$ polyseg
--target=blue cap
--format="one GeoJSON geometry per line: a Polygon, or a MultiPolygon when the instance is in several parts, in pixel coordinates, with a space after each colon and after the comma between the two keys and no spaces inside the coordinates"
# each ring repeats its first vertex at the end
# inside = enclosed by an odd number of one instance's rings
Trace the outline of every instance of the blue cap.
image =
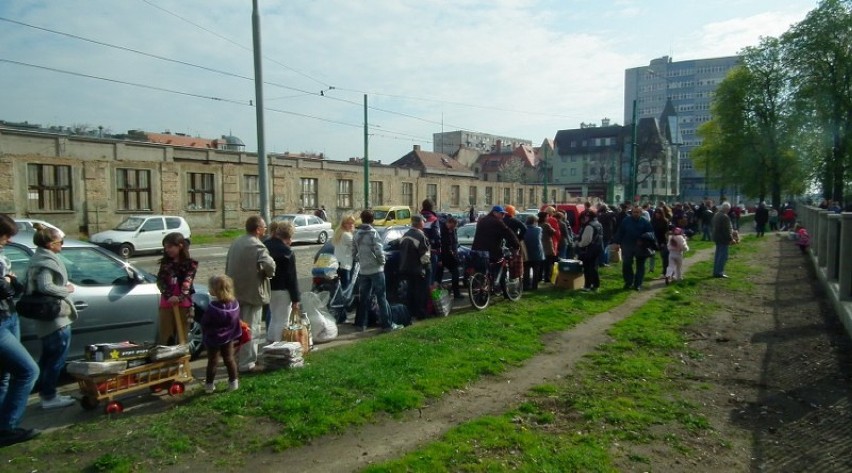
{"type": "Polygon", "coordinates": [[[491,210],[491,212],[494,212],[505,213],[505,209],[501,206],[499,205],[495,205],[491,210]]]}

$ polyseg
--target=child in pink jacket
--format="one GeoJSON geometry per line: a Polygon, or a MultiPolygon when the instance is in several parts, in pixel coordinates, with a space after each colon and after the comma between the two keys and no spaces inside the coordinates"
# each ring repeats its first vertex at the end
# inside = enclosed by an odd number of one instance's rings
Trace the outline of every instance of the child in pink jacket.
{"type": "Polygon", "coordinates": [[[669,261],[665,277],[665,282],[667,285],[674,280],[683,280],[682,272],[683,254],[689,250],[686,239],[681,228],[676,227],[673,231],[668,241],[669,261]]]}
{"type": "Polygon", "coordinates": [[[809,247],[809,242],[810,238],[809,234],[805,228],[801,224],[797,223],[795,226],[795,233],[797,238],[796,243],[799,247],[802,253],[806,253],[809,247]]]}

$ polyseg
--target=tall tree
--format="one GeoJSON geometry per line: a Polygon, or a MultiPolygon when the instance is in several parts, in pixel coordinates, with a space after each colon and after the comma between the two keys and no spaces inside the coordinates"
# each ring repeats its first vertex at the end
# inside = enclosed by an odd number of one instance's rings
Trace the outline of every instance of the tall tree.
{"type": "Polygon", "coordinates": [[[733,69],[717,89],[711,106],[712,120],[700,126],[698,131],[704,142],[693,154],[697,166],[709,169],[722,186],[730,184],[739,186],[744,194],[763,200],[770,195],[774,205],[780,205],[782,194],[802,187],[794,183],[801,178],[798,163],[790,141],[791,107],[788,80],[782,59],[783,50],[777,38],[762,38],[760,46],[746,48],[741,54],[742,64],[733,69]]]}
{"type": "Polygon", "coordinates": [[[787,50],[786,63],[792,73],[792,82],[800,109],[805,114],[813,114],[814,122],[823,128],[830,139],[830,149],[816,155],[826,159],[820,166],[821,172],[819,179],[824,197],[843,202],[844,191],[852,169],[852,99],[852,0],[823,0],[816,9],[812,10],[803,21],[795,25],[781,37],[787,50]]]}

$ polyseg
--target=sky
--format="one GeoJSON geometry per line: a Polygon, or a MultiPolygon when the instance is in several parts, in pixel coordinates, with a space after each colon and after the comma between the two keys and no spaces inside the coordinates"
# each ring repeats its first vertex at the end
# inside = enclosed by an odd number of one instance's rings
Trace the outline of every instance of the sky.
{"type": "MultiPolygon", "coordinates": [[[[409,152],[415,144],[432,151],[432,133],[465,130],[530,140],[536,145],[560,131],[605,118],[622,122],[625,69],[647,65],[654,58],[669,56],[675,61],[730,56],[768,36],[779,36],[818,5],[816,0],[362,0],[258,0],[261,37],[265,143],[266,152],[323,153],[327,159],[344,160],[364,156],[365,93],[367,97],[368,158],[388,164],[409,152]]],[[[125,133],[131,129],[215,138],[230,134],[244,140],[247,151],[256,152],[258,142],[252,41],[252,2],[231,0],[3,0],[0,4],[0,120],[58,126],[102,126],[106,132],[125,133]]]]}

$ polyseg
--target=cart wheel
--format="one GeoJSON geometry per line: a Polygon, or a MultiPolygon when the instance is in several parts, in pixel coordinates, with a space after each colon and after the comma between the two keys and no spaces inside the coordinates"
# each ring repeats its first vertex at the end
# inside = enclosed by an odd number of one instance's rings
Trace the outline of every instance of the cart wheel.
{"type": "Polygon", "coordinates": [[[95,398],[88,396],[83,396],[80,400],[81,406],[86,410],[91,410],[95,408],[99,405],[99,401],[95,398]]]}
{"type": "Polygon", "coordinates": [[[118,401],[109,401],[105,407],[105,414],[119,414],[123,412],[124,408],[122,404],[118,401]]]}
{"type": "Polygon", "coordinates": [[[173,396],[182,395],[185,391],[185,386],[183,383],[179,382],[174,382],[169,388],[169,394],[173,396]]]}

